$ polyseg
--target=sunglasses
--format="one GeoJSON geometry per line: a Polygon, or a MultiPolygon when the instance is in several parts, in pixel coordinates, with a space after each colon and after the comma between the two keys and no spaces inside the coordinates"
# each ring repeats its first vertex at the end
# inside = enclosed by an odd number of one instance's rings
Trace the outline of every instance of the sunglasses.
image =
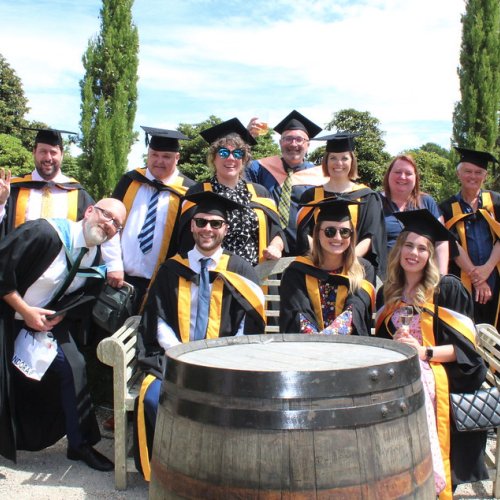
{"type": "Polygon", "coordinates": [[[336,236],[337,232],[338,231],[341,238],[343,239],[347,239],[351,237],[353,233],[353,230],[349,228],[338,228],[331,226],[333,227],[329,227],[319,230],[324,232],[325,237],[329,238],[333,238],[336,236]]]}
{"type": "Polygon", "coordinates": [[[239,160],[243,159],[245,156],[245,151],[241,149],[236,149],[232,151],[227,148],[222,147],[218,149],[217,154],[223,159],[227,159],[232,154],[234,158],[234,159],[239,160]]]}
{"type": "Polygon", "coordinates": [[[214,220],[210,220],[202,218],[194,218],[195,223],[197,228],[204,228],[208,224],[214,229],[220,229],[226,222],[223,220],[218,219],[214,220]]]}

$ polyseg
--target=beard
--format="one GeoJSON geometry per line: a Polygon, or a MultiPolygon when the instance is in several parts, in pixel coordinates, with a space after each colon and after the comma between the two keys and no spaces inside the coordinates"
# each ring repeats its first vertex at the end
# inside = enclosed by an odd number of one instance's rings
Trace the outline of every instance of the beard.
{"type": "Polygon", "coordinates": [[[96,224],[95,225],[88,223],[83,226],[84,237],[86,242],[89,246],[96,246],[101,244],[105,242],[108,238],[104,230],[96,224]]]}

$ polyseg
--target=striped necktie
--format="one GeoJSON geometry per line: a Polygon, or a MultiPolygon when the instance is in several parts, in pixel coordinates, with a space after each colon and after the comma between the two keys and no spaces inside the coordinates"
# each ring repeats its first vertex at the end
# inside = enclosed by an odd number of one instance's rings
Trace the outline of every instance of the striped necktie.
{"type": "Polygon", "coordinates": [[[147,212],[145,220],[141,230],[138,235],[139,245],[143,254],[147,254],[152,250],[153,244],[154,233],[156,221],[158,201],[159,197],[160,191],[159,189],[155,189],[149,200],[147,212]]]}
{"type": "Polygon", "coordinates": [[[287,172],[287,176],[281,188],[281,194],[278,206],[278,211],[282,228],[286,228],[289,223],[290,205],[292,184],[292,180],[293,170],[288,168],[287,172]]]}
{"type": "Polygon", "coordinates": [[[207,330],[209,313],[210,295],[210,287],[208,265],[212,259],[208,258],[201,258],[199,262],[201,265],[197,307],[195,328],[194,333],[194,340],[200,340],[205,338],[207,330]]]}

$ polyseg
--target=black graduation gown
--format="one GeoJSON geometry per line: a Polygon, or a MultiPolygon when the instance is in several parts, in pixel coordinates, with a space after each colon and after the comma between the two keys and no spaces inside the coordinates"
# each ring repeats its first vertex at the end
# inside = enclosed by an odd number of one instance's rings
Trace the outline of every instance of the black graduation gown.
{"type": "MultiPolygon", "coordinates": [[[[134,183],[145,184],[152,185],[156,190],[159,186],[145,176],[146,169],[137,169],[125,173],[121,178],[115,188],[111,196],[112,197],[121,201],[126,205],[127,212],[131,209],[135,196],[134,192],[132,199],[128,201],[128,190],[132,188],[134,183]]],[[[178,207],[172,203],[169,206],[169,211],[174,210],[176,215],[175,222],[171,234],[165,234],[165,227],[163,239],[168,238],[165,254],[159,256],[160,263],[176,254],[178,250],[178,214],[180,211],[180,202],[178,207]]],[[[176,179],[177,182],[170,186],[165,185],[159,187],[167,191],[179,201],[189,187],[196,183],[184,175],[180,173],[176,179]]],[[[138,234],[141,228],[137,228],[138,234]]]]}
{"type": "MultiPolygon", "coordinates": [[[[496,276],[496,287],[492,287],[492,299],[485,304],[480,304],[474,301],[474,318],[476,323],[489,323],[493,325],[498,329],[500,328],[500,275],[498,267],[492,271],[496,276]]],[[[455,215],[454,209],[460,213],[462,212],[456,195],[454,195],[438,205],[443,215],[445,223],[450,231],[454,234],[464,249],[468,248],[467,247],[466,239],[467,227],[463,222],[451,223],[455,215]],[[459,230],[463,227],[463,232],[459,230]]],[[[492,203],[490,210],[496,221],[500,221],[500,194],[494,191],[482,190],[481,195],[483,202],[483,207],[486,208],[484,201],[486,201],[486,197],[490,197],[492,203]]],[[[472,293],[473,289],[470,279],[466,273],[461,270],[454,260],[450,260],[449,270],[450,274],[460,277],[462,282],[467,289],[472,293]]],[[[494,229],[490,227],[490,231],[492,236],[492,244],[493,246],[500,236],[494,229]]],[[[473,217],[483,217],[479,210],[473,217]]]]}
{"type": "MultiPolygon", "coordinates": [[[[21,178],[14,180],[17,182],[12,182],[10,195],[6,205],[6,213],[0,227],[0,235],[4,236],[13,230],[16,226],[16,217],[18,206],[18,199],[22,188],[33,189],[42,189],[46,183],[43,181],[31,181],[31,173],[21,178]]],[[[78,190],[77,201],[77,216],[75,220],[78,221],[82,219],[87,208],[95,203],[93,199],[85,189],[76,180],[72,179],[71,181],[63,183],[55,183],[68,191],[78,190]]],[[[25,222],[23,215],[22,222],[25,222]]]]}
{"type": "MultiPolygon", "coordinates": [[[[358,242],[371,237],[371,246],[364,258],[369,261],[374,268],[376,273],[382,280],[385,275],[387,255],[387,242],[385,224],[380,195],[366,186],[359,185],[359,189],[346,193],[334,193],[326,191],[323,186],[309,188],[302,196],[300,202],[302,204],[332,196],[337,194],[346,200],[354,200],[363,202],[360,206],[351,206],[351,217],[356,210],[356,241],[358,242]]],[[[312,236],[313,226],[314,228],[313,210],[302,207],[298,214],[297,227],[297,239],[298,255],[304,255],[310,250],[308,236],[312,236]]]]}
{"type": "MultiPolygon", "coordinates": [[[[250,206],[257,214],[262,213],[263,217],[259,218],[258,239],[258,246],[259,262],[263,262],[262,252],[278,234],[284,243],[284,252],[287,252],[287,244],[285,235],[280,225],[279,218],[272,196],[266,188],[258,184],[246,182],[248,189],[255,191],[255,196],[252,194],[250,206]]],[[[184,253],[190,250],[195,245],[189,225],[192,218],[195,206],[188,209],[183,209],[180,219],[179,226],[179,252],[184,253]]],[[[188,189],[186,195],[213,190],[209,182],[196,184],[188,189]]]]}
{"type": "MultiPolygon", "coordinates": [[[[66,434],[64,416],[60,403],[60,395],[57,385],[57,380],[48,372],[39,382],[28,379],[12,366],[13,347],[18,330],[17,324],[14,320],[14,312],[5,301],[0,300],[0,454],[9,459],[16,461],[16,449],[39,450],[53,444],[66,434]]],[[[62,243],[55,229],[43,218],[25,223],[0,241],[0,298],[16,289],[22,297],[28,288],[43,274],[57,256],[62,247],[62,243]]],[[[86,390],[86,380],[81,376],[83,359],[75,349],[69,333],[72,326],[71,317],[87,312],[76,309],[69,315],[52,331],[74,371],[76,393],[79,400],[80,427],[91,444],[95,444],[100,438],[99,430],[91,405],[90,396],[86,390]]],[[[96,280],[87,280],[93,294],[97,293],[96,280]]]]}
{"type": "MultiPolygon", "coordinates": [[[[159,345],[157,339],[157,326],[158,318],[163,319],[175,332],[179,340],[184,341],[181,337],[181,327],[179,318],[178,301],[179,294],[184,293],[179,286],[181,276],[187,280],[196,282],[199,275],[195,273],[177,260],[169,259],[162,265],[152,286],[146,304],[143,317],[139,329],[137,358],[142,369],[145,373],[150,373],[159,378],[163,378],[165,356],[164,351],[159,345]]],[[[211,284],[218,277],[222,278],[224,284],[222,292],[222,305],[218,337],[235,335],[245,314],[245,334],[259,334],[264,333],[265,323],[264,319],[253,306],[249,297],[245,297],[238,289],[221,274],[216,271],[209,271],[211,284]]],[[[233,272],[258,285],[258,278],[254,270],[244,259],[224,250],[223,255],[228,257],[226,270],[233,272]]],[[[185,259],[187,255],[178,256],[185,259]]]]}
{"type": "MultiPolygon", "coordinates": [[[[457,361],[443,364],[447,377],[447,381],[450,392],[458,393],[463,392],[472,392],[479,388],[485,379],[486,373],[485,364],[473,345],[465,336],[460,333],[460,324],[455,324],[455,328],[440,319],[438,325],[434,329],[436,345],[454,344],[457,361]]],[[[451,423],[451,441],[450,458],[452,485],[488,479],[488,474],[484,464],[484,451],[486,443],[486,432],[458,432],[452,420],[451,423]]],[[[471,296],[454,275],[442,276],[436,296],[439,306],[455,311],[471,318],[473,308],[471,296]]],[[[392,322],[377,322],[376,337],[391,338],[395,332],[395,328],[392,322]]],[[[383,286],[377,292],[377,306],[383,307],[383,286]]]]}
{"type": "MultiPolygon", "coordinates": [[[[319,281],[327,281],[333,285],[349,288],[349,280],[348,276],[331,274],[316,267],[309,258],[299,257],[284,272],[280,286],[280,315],[279,319],[280,331],[284,333],[300,333],[300,313],[313,324],[318,326],[318,330],[322,329],[323,318],[318,318],[315,311],[319,306],[309,294],[305,278],[309,276],[315,279],[319,288],[319,281]]],[[[373,303],[375,298],[374,287],[367,281],[363,279],[363,286],[353,294],[347,293],[342,309],[343,312],[350,304],[352,308],[352,325],[353,329],[352,334],[363,335],[369,335],[371,330],[373,303]]]]}

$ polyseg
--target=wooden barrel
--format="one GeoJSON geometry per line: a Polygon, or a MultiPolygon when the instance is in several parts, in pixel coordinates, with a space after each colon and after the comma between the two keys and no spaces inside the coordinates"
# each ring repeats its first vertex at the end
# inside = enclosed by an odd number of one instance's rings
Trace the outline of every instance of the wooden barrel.
{"type": "Polygon", "coordinates": [[[167,376],[162,386],[153,450],[150,499],[171,498],[216,499],[280,499],[285,498],[344,499],[435,498],[432,463],[418,357],[412,348],[389,340],[360,337],[276,334],[234,337],[182,344],[168,351],[167,376]]]}

